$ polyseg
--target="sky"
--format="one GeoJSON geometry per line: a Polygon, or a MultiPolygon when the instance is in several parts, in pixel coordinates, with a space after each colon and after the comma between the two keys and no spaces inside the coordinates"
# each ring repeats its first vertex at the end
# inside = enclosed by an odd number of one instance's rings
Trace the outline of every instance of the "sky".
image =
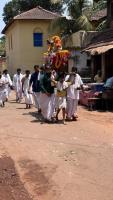
{"type": "Polygon", "coordinates": [[[7,2],[11,1],[9,0],[0,0],[0,35],[1,37],[1,32],[3,29],[5,25],[3,21],[2,12],[3,14],[3,8],[7,2]]]}

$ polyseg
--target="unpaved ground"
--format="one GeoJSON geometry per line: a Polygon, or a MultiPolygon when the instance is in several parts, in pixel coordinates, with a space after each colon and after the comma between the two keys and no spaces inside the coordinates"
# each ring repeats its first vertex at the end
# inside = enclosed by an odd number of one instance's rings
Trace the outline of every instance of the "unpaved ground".
{"type": "Polygon", "coordinates": [[[13,188],[15,196],[7,197],[7,195],[1,198],[0,200],[29,200],[29,198],[36,200],[113,200],[113,113],[109,113],[89,112],[81,107],[79,112],[80,118],[78,122],[68,123],[65,125],[60,124],[50,125],[41,123],[40,118],[37,114],[35,109],[29,110],[24,110],[25,104],[16,104],[11,98],[11,102],[6,104],[6,108],[0,110],[0,151],[1,155],[0,162],[0,181],[0,190],[0,194],[9,191],[10,196],[13,188]],[[22,195],[25,195],[18,199],[18,189],[22,195]],[[6,163],[5,168],[3,164],[7,158],[9,159],[8,164],[6,163]],[[5,170],[5,182],[4,179],[4,168],[5,170]],[[17,190],[15,190],[15,183],[17,186],[17,190]]]}
{"type": "Polygon", "coordinates": [[[0,200],[21,200],[19,199],[26,200],[31,200],[31,199],[22,182],[21,182],[17,172],[15,169],[14,163],[12,159],[9,157],[4,156],[0,158],[0,200]]]}

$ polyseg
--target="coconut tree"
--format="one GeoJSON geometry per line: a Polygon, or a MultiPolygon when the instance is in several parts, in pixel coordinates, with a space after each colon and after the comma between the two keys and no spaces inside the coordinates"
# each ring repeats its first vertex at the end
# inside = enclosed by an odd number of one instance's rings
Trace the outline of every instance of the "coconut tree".
{"type": "MultiPolygon", "coordinates": [[[[50,30],[54,30],[56,33],[56,31],[61,33],[64,35],[68,34],[73,33],[80,30],[87,30],[85,31],[95,30],[95,28],[90,21],[91,16],[93,12],[96,13],[97,11],[102,9],[106,7],[107,6],[106,2],[108,1],[106,0],[96,0],[93,2],[89,0],[64,0],[64,4],[66,9],[66,15],[68,15],[68,19],[67,17],[62,17],[54,21],[53,22],[50,28],[50,30]]],[[[99,27],[97,27],[97,30],[101,31],[102,30],[106,27],[106,21],[103,21],[100,25],[99,23],[99,27]]]]}
{"type": "Polygon", "coordinates": [[[56,31],[60,31],[63,35],[68,34],[75,32],[79,30],[93,30],[93,28],[89,20],[89,12],[85,12],[84,14],[84,10],[87,8],[91,8],[92,7],[90,3],[89,5],[89,0],[65,0],[64,3],[66,10],[66,15],[68,15],[68,19],[67,17],[62,17],[54,21],[53,22],[50,28],[51,29],[56,31]]]}
{"type": "MultiPolygon", "coordinates": [[[[104,9],[107,9],[107,0],[95,0],[93,3],[93,13],[96,15],[97,12],[104,9]]],[[[103,21],[96,27],[96,31],[101,31],[105,30],[108,26],[107,20],[107,16],[105,20],[104,18],[103,21]]]]}

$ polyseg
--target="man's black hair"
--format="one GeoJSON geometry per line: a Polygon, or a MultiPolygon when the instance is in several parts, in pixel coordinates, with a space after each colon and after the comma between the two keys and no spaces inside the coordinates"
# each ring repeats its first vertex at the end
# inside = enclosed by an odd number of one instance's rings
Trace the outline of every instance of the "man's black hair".
{"type": "Polygon", "coordinates": [[[40,68],[40,70],[45,70],[45,66],[43,64],[40,68]]]}
{"type": "Polygon", "coordinates": [[[17,71],[21,71],[21,68],[17,68],[17,71]]]}
{"type": "Polygon", "coordinates": [[[4,73],[9,71],[7,70],[6,68],[3,72],[4,73]]]}
{"type": "Polygon", "coordinates": [[[25,72],[26,74],[31,72],[29,71],[31,70],[26,70],[25,72]]]}
{"type": "Polygon", "coordinates": [[[34,65],[34,69],[39,68],[39,65],[34,65]]]}
{"type": "Polygon", "coordinates": [[[60,72],[58,75],[58,80],[62,78],[65,78],[65,72],[60,72]]]}
{"type": "Polygon", "coordinates": [[[77,72],[77,67],[72,67],[72,72],[77,72]]]}

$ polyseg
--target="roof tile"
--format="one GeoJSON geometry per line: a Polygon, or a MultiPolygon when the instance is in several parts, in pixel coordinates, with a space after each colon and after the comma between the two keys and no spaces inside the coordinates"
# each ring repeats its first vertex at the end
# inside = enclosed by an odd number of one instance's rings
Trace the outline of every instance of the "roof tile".
{"type": "Polygon", "coordinates": [[[62,17],[60,14],[56,13],[46,10],[39,6],[37,7],[22,13],[14,17],[5,27],[2,31],[2,32],[4,35],[6,31],[12,23],[16,20],[52,20],[59,17],[62,17]]]}
{"type": "Polygon", "coordinates": [[[90,44],[85,48],[87,49],[94,48],[104,46],[106,46],[110,44],[113,44],[113,29],[109,29],[103,32],[99,32],[97,36],[93,37],[93,39],[92,39],[90,44]]]}
{"type": "Polygon", "coordinates": [[[14,17],[14,21],[16,19],[20,20],[18,19],[52,19],[62,16],[57,13],[52,12],[44,9],[41,7],[39,6],[37,7],[22,13],[14,17]]]}

